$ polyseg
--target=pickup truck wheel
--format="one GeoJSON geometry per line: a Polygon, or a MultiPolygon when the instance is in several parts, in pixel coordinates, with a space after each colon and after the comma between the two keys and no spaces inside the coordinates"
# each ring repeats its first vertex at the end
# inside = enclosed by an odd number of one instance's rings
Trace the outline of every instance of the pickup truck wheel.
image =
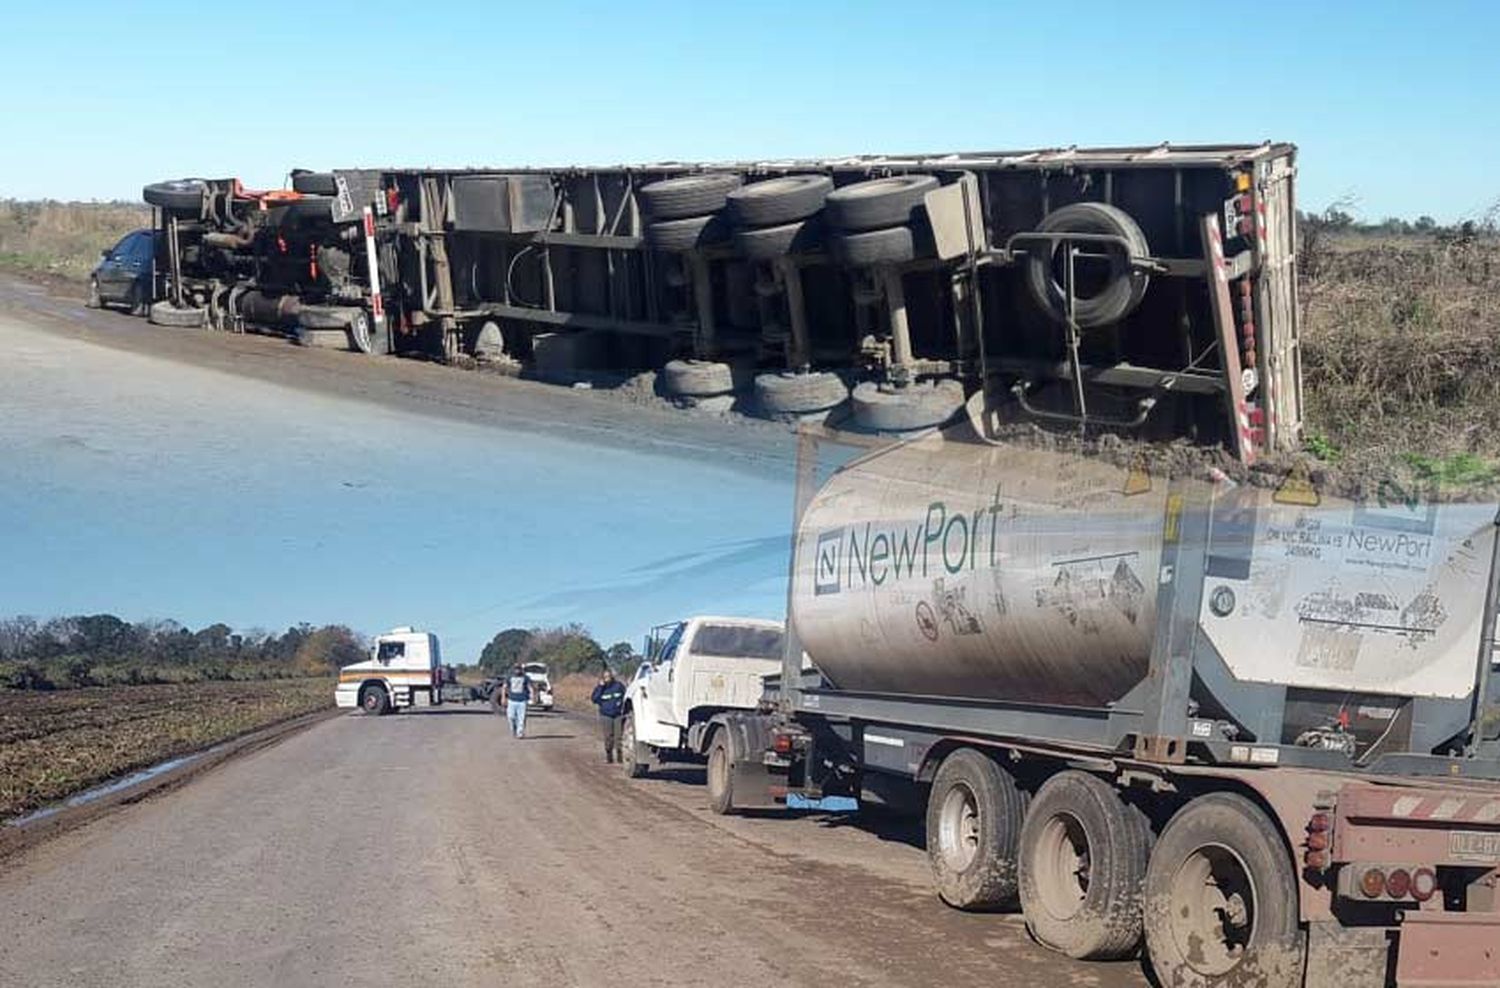
{"type": "Polygon", "coordinates": [[[651,755],[649,747],[636,741],[636,737],[633,712],[626,714],[622,727],[621,751],[628,777],[633,778],[644,778],[651,769],[651,755]]]}
{"type": "Polygon", "coordinates": [[[987,755],[968,747],[950,754],[940,766],[931,787],[926,812],[926,848],[939,896],[949,905],[962,909],[987,909],[1014,903],[1017,893],[1017,863],[1020,835],[1028,801],[1011,776],[987,755]]]}
{"type": "Polygon", "coordinates": [[[1151,964],[1160,984],[1183,988],[1213,988],[1254,983],[1259,988],[1290,988],[1301,984],[1306,948],[1299,927],[1298,886],[1291,859],[1278,828],[1262,810],[1243,796],[1218,792],[1192,800],[1171,819],[1155,845],[1146,874],[1145,937],[1151,964]]]}
{"type": "Polygon", "coordinates": [[[489,697],[489,702],[494,713],[502,717],[507,716],[506,703],[503,688],[498,684],[489,697]]]}
{"type": "Polygon", "coordinates": [[[359,697],[359,706],[365,714],[378,716],[387,713],[390,709],[389,695],[383,687],[375,685],[367,685],[360,690],[359,697]]]}
{"type": "Polygon", "coordinates": [[[710,807],[717,815],[728,815],[734,811],[733,774],[733,760],[728,737],[725,730],[721,728],[715,734],[710,746],[706,773],[710,807]]]}
{"type": "Polygon", "coordinates": [[[86,307],[95,309],[102,308],[103,304],[99,289],[97,278],[91,277],[89,281],[88,292],[85,302],[86,307]]]}
{"type": "Polygon", "coordinates": [[[1110,785],[1085,772],[1067,771],[1051,777],[1035,795],[1022,828],[1020,844],[1020,899],[1028,926],[1039,943],[1077,959],[1116,959],[1134,954],[1142,933],[1142,891],[1152,839],[1149,823],[1141,810],[1124,802],[1110,785]]]}

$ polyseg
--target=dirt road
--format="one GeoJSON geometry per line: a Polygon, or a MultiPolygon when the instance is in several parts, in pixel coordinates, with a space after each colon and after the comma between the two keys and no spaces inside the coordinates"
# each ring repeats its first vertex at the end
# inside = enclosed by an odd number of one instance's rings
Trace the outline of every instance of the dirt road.
{"type": "Polygon", "coordinates": [[[529,738],[512,741],[502,720],[474,707],[410,712],[382,719],[341,716],[213,770],[182,788],[138,803],[9,860],[0,879],[0,984],[65,985],[471,984],[529,986],[628,984],[817,985],[1139,985],[1138,965],[1070,963],[1032,945],[1015,916],[968,915],[945,908],[928,892],[919,834],[895,825],[873,830],[825,818],[717,818],[706,812],[698,770],[633,782],[601,762],[587,718],[535,717],[529,738]]]}
{"type": "Polygon", "coordinates": [[[787,427],[739,416],[674,409],[652,395],[631,389],[590,391],[448,367],[413,359],[369,358],[347,352],[299,347],[280,337],[163,328],[117,311],[84,309],[77,287],[64,284],[49,286],[0,273],[0,316],[31,329],[124,352],[165,359],[331,397],[373,403],[387,410],[551,436],[663,455],[709,456],[731,468],[762,475],[767,469],[789,471],[796,451],[787,427]],[[726,445],[734,448],[734,457],[722,456],[726,445]]]}

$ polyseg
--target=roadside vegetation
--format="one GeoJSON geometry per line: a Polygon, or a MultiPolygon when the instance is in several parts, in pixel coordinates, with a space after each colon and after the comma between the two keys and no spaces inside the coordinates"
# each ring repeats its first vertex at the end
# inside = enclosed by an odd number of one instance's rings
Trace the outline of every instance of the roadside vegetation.
{"type": "Polygon", "coordinates": [[[120,202],[73,202],[0,200],[0,267],[23,274],[59,277],[72,281],[84,281],[98,261],[101,251],[111,247],[128,232],[151,224],[151,209],[143,204],[120,202]]]}
{"type": "Polygon", "coordinates": [[[497,633],[482,651],[477,664],[487,675],[503,673],[518,663],[539,662],[547,664],[554,680],[576,673],[596,677],[607,666],[615,671],[617,676],[629,676],[641,659],[630,643],[621,641],[606,648],[596,641],[584,626],[573,623],[560,626],[528,629],[512,627],[497,633]]]}
{"type": "Polygon", "coordinates": [[[328,677],[252,681],[220,682],[108,688],[92,687],[50,692],[0,690],[0,820],[8,819],[127,774],[270,725],[330,706],[332,684],[328,677]]]}
{"type": "Polygon", "coordinates": [[[344,626],[296,625],[279,634],[258,630],[236,632],[224,624],[211,624],[195,631],[171,620],[130,623],[108,613],[53,618],[45,621],[25,615],[0,620],[0,688],[36,691],[70,690],[94,687],[285,679],[302,676],[327,677],[342,665],[364,659],[367,647],[362,637],[344,626]]]}

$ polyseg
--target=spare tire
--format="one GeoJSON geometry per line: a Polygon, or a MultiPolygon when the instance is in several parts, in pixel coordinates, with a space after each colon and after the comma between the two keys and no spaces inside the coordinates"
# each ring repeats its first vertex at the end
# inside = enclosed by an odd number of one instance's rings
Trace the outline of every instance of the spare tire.
{"type": "Polygon", "coordinates": [[[741,176],[733,173],[705,173],[655,181],[641,187],[636,193],[643,211],[650,220],[676,220],[716,213],[725,206],[727,194],[741,185],[741,176]]]}
{"type": "Polygon", "coordinates": [[[718,215],[708,215],[653,222],[647,225],[645,232],[645,240],[648,246],[660,251],[679,252],[697,249],[726,241],[728,234],[728,227],[718,215]]]}
{"type": "Polygon", "coordinates": [[[903,388],[895,388],[873,382],[864,382],[854,388],[851,399],[854,422],[862,430],[883,433],[903,433],[943,425],[965,406],[963,384],[950,378],[931,383],[913,384],[903,388]]]}
{"type": "Polygon", "coordinates": [[[722,362],[695,360],[671,360],[663,367],[661,373],[661,388],[667,395],[696,398],[732,394],[735,389],[734,373],[730,365],[722,362]]]}
{"type": "Polygon", "coordinates": [[[328,196],[333,196],[337,194],[337,187],[333,172],[319,172],[300,169],[294,169],[291,173],[292,188],[296,191],[304,194],[328,196]]]}
{"type": "MultiPolygon", "coordinates": [[[[1074,318],[1080,328],[1096,327],[1118,322],[1138,306],[1149,284],[1149,275],[1132,267],[1131,258],[1150,256],[1149,246],[1141,229],[1127,213],[1112,205],[1096,202],[1079,202],[1062,207],[1048,214],[1038,226],[1038,232],[1059,233],[1106,234],[1123,238],[1129,244],[1125,252],[1113,246],[1108,248],[1108,269],[1100,280],[1090,272],[1084,273],[1083,286],[1087,290],[1094,281],[1099,283],[1097,290],[1080,293],[1075,279],[1074,318]]],[[[1068,317],[1066,292],[1053,266],[1061,243],[1046,245],[1036,242],[1036,248],[1027,250],[1026,281],[1029,291],[1040,306],[1057,321],[1066,322],[1068,317]]]]}
{"type": "Polygon", "coordinates": [[[822,225],[815,217],[776,226],[751,229],[740,229],[735,231],[734,240],[737,251],[746,258],[753,260],[771,260],[788,254],[805,253],[817,248],[822,243],[822,225]]]}
{"type": "Polygon", "coordinates": [[[177,307],[167,300],[161,300],[151,304],[148,314],[149,321],[158,325],[179,328],[201,328],[206,325],[207,319],[206,309],[199,307],[177,307]]]}
{"type": "Polygon", "coordinates": [[[827,196],[833,189],[833,181],[827,175],[810,174],[806,175],[789,175],[758,181],[731,191],[727,196],[726,203],[731,218],[736,225],[742,227],[762,227],[786,224],[812,216],[821,210],[827,196]]]}
{"type": "Polygon", "coordinates": [[[883,263],[903,263],[913,260],[917,255],[916,243],[912,229],[907,226],[896,226],[885,229],[857,232],[841,233],[830,238],[829,249],[834,259],[842,265],[860,267],[883,263]]]}
{"type": "Polygon", "coordinates": [[[907,224],[912,220],[926,193],[940,187],[937,178],[931,175],[915,174],[894,176],[860,182],[836,189],[827,196],[824,205],[826,219],[831,227],[847,231],[867,231],[907,224]]]}
{"type": "Polygon", "coordinates": [[[208,184],[200,179],[181,179],[149,184],[143,188],[143,199],[149,204],[170,211],[202,215],[208,194],[208,184]]]}

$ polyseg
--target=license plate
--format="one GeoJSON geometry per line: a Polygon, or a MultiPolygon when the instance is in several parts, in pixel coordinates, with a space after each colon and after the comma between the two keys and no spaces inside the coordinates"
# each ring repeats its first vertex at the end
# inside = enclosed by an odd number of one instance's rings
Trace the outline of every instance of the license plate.
{"type": "Polygon", "coordinates": [[[1489,832],[1455,831],[1450,834],[1450,857],[1459,860],[1483,863],[1500,863],[1500,833],[1489,832]]]}

